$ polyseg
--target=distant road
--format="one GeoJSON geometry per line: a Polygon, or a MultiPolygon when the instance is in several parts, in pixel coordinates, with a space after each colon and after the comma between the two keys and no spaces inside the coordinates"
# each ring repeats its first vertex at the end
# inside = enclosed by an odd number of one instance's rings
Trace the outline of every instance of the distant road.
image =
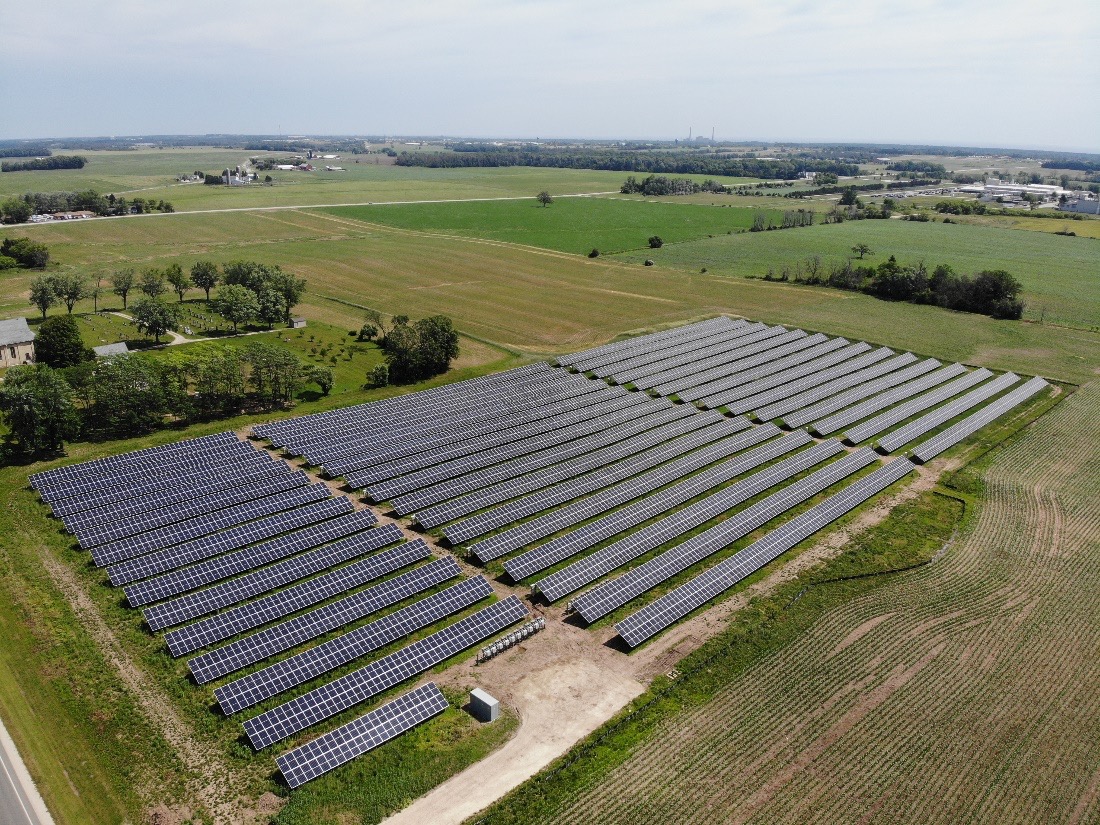
{"type": "Polygon", "coordinates": [[[0,822],[4,825],[53,825],[53,821],[11,738],[0,720],[0,822]]]}
{"type": "MultiPolygon", "coordinates": [[[[187,210],[167,213],[153,212],[82,219],[95,221],[162,217],[176,215],[292,210],[323,208],[366,206],[430,204],[443,203],[484,202],[523,200],[535,200],[534,196],[506,196],[498,197],[394,201],[382,201],[343,203],[324,203],[285,205],[238,207],[215,209],[187,210]]],[[[620,194],[616,192],[605,192],[576,193],[553,195],[554,198],[580,198],[620,194]]],[[[20,227],[31,226],[70,225],[74,222],[61,220],[19,224],[20,227]]]]}

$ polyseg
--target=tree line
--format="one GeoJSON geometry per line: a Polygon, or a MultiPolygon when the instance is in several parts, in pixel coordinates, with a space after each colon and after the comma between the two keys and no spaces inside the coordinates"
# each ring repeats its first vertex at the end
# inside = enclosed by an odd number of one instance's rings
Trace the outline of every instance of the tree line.
{"type": "Polygon", "coordinates": [[[156,212],[175,212],[171,203],[161,199],[135,197],[130,199],[112,194],[104,196],[94,190],[89,189],[81,192],[53,192],[47,193],[35,192],[5,199],[0,205],[0,222],[11,224],[28,222],[32,215],[71,211],[89,211],[99,216],[107,216],[156,212]]]}
{"type": "Polygon", "coordinates": [[[889,171],[917,174],[932,177],[942,178],[947,175],[947,171],[944,165],[925,161],[903,160],[905,161],[894,161],[886,164],[885,169],[889,171]]]}
{"type": "Polygon", "coordinates": [[[79,155],[52,155],[45,157],[37,157],[24,161],[5,161],[0,164],[0,171],[5,172],[52,170],[63,169],[82,169],[87,162],[87,158],[79,155]]]}
{"type": "Polygon", "coordinates": [[[802,158],[783,160],[769,160],[688,152],[629,152],[614,150],[545,149],[541,150],[506,147],[490,150],[467,151],[456,145],[453,152],[402,152],[396,159],[396,165],[441,168],[530,166],[537,167],[586,169],[661,174],[696,174],[773,179],[793,179],[801,176],[803,172],[824,172],[848,176],[858,175],[859,165],[833,160],[802,158]]]}
{"type": "MultiPolygon", "coordinates": [[[[852,258],[826,266],[820,256],[814,255],[796,264],[793,272],[786,265],[778,275],[770,268],[763,280],[788,281],[811,285],[824,285],[847,290],[859,291],[882,299],[932,305],[953,310],[987,315],[999,319],[1020,319],[1025,306],[1018,296],[1023,286],[1005,270],[984,270],[972,276],[958,274],[947,264],[938,265],[930,273],[923,260],[911,265],[900,265],[894,256],[876,267],[856,263],[852,258]]],[[[857,244],[851,248],[861,261],[874,253],[867,244],[857,244]]]]}
{"type": "MultiPolygon", "coordinates": [[[[184,354],[167,352],[157,356],[135,353],[93,361],[83,359],[60,368],[44,363],[11,367],[0,385],[0,414],[6,426],[5,450],[9,453],[37,454],[61,451],[64,440],[132,437],[170,426],[178,426],[289,406],[307,384],[316,384],[325,395],[333,385],[332,369],[304,362],[283,347],[255,340],[242,347],[214,346],[184,354]]],[[[75,321],[67,316],[56,319],[69,322],[79,342],[75,321]]]]}
{"type": "Polygon", "coordinates": [[[411,323],[407,315],[394,315],[387,330],[383,314],[376,310],[367,310],[367,320],[359,334],[360,341],[378,340],[386,356],[386,363],[375,368],[368,377],[368,385],[377,386],[412,383],[445,373],[459,353],[459,337],[450,318],[443,315],[436,315],[411,323]]]}
{"type": "Polygon", "coordinates": [[[27,144],[15,142],[6,142],[0,142],[0,155],[7,157],[47,157],[52,155],[52,150],[47,146],[43,144],[27,144]]]}

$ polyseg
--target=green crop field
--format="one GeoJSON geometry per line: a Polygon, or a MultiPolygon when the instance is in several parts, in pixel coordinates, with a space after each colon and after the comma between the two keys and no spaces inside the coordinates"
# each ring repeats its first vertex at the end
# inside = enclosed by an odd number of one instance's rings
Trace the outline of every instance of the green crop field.
{"type": "MultiPolygon", "coordinates": [[[[747,230],[760,210],[752,208],[718,208],[693,204],[604,198],[558,199],[546,208],[533,200],[349,207],[325,210],[336,216],[401,228],[453,235],[486,238],[586,255],[594,248],[604,253],[648,247],[648,238],[657,234],[664,242],[676,242],[747,230]]],[[[781,221],[782,213],[773,207],[766,214],[772,220],[781,221]]]]}

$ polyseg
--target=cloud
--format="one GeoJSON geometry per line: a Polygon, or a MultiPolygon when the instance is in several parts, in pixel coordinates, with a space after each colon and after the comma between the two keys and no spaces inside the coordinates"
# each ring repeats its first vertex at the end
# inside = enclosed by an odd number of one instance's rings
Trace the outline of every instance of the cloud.
{"type": "Polygon", "coordinates": [[[447,2],[381,3],[326,0],[310,3],[234,1],[43,0],[7,6],[0,36],[0,102],[5,102],[4,136],[222,132],[297,132],[620,137],[671,137],[715,127],[722,138],[857,139],[1099,148],[1100,4],[1079,0],[1052,4],[1000,1],[880,3],[666,1],[492,0],[447,2]]]}

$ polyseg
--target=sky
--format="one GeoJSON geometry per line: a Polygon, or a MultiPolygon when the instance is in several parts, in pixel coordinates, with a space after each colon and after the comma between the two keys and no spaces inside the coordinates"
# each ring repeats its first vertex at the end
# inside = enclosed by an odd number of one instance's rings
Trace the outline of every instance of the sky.
{"type": "Polygon", "coordinates": [[[291,3],[280,0],[3,0],[0,41],[0,138],[167,134],[348,134],[544,138],[667,139],[702,134],[728,140],[898,142],[1100,152],[1100,3],[1096,0],[912,0],[908,2],[731,0],[325,0],[291,3]]]}

